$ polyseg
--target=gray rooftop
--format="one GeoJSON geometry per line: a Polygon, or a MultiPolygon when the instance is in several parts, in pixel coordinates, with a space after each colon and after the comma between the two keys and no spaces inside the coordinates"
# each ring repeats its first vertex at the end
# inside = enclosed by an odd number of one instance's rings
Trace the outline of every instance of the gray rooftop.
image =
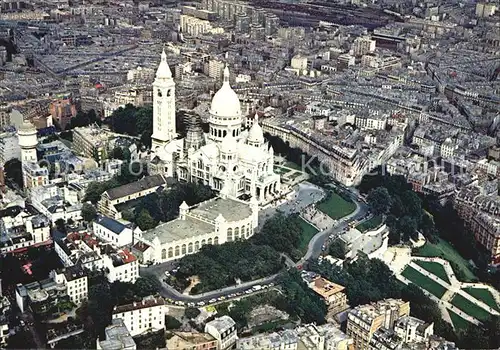
{"type": "Polygon", "coordinates": [[[155,228],[144,233],[144,238],[149,241],[152,241],[157,236],[161,243],[170,243],[192,237],[210,233],[215,230],[215,226],[211,224],[192,218],[188,216],[184,221],[178,218],[166,223],[160,225],[155,228]]]}
{"type": "Polygon", "coordinates": [[[222,214],[224,218],[228,221],[237,221],[242,220],[249,217],[252,213],[250,206],[246,203],[239,201],[231,199],[224,199],[218,197],[218,198],[208,201],[202,203],[198,206],[190,211],[190,214],[197,216],[201,216],[209,220],[215,220],[219,214],[222,214]]]}

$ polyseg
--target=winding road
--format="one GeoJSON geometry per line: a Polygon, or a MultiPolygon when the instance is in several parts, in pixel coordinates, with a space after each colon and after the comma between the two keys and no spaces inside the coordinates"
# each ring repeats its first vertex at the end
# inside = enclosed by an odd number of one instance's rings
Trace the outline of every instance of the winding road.
{"type": "MultiPolygon", "coordinates": [[[[276,282],[279,276],[279,273],[261,279],[250,281],[205,293],[193,295],[182,294],[169,285],[163,282],[164,272],[173,266],[172,262],[162,264],[154,265],[140,269],[140,275],[156,275],[161,282],[162,286],[160,293],[163,297],[179,302],[190,303],[205,302],[207,305],[209,300],[224,297],[230,299],[229,295],[244,292],[250,288],[257,285],[265,285],[276,282]]],[[[358,195],[353,189],[347,188],[343,189],[349,191],[351,198],[357,206],[354,212],[338,220],[333,227],[327,229],[319,232],[313,237],[309,243],[307,252],[299,262],[294,263],[287,259],[287,266],[300,266],[308,260],[317,258],[321,255],[323,246],[326,240],[330,235],[337,236],[348,226],[349,222],[362,219],[368,214],[368,206],[358,199],[358,195]]],[[[259,221],[262,222],[269,218],[278,210],[286,214],[300,211],[311,204],[320,201],[325,191],[309,183],[300,183],[298,187],[296,194],[294,198],[281,204],[276,207],[263,208],[259,214],[259,221]]],[[[234,296],[235,299],[242,296],[234,296]]]]}

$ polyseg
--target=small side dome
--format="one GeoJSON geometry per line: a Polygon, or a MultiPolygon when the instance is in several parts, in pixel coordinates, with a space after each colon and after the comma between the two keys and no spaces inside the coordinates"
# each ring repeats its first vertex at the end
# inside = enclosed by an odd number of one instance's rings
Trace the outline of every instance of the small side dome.
{"type": "Polygon", "coordinates": [[[247,140],[250,143],[254,143],[261,144],[265,141],[263,132],[261,127],[258,122],[257,118],[250,129],[249,134],[247,140]]]}
{"type": "Polygon", "coordinates": [[[237,141],[233,136],[228,134],[224,138],[221,143],[221,153],[226,154],[233,154],[237,152],[237,149],[238,145],[237,141]]]}

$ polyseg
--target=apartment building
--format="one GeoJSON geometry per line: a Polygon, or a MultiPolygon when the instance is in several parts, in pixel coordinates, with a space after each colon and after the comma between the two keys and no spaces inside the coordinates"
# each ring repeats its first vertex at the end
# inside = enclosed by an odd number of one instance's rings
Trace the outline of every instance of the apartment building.
{"type": "MultiPolygon", "coordinates": [[[[80,266],[74,266],[58,270],[54,270],[49,274],[49,278],[44,280],[38,281],[23,285],[19,283],[16,287],[16,303],[21,312],[26,312],[29,308],[34,313],[39,315],[44,318],[48,318],[53,317],[51,310],[56,306],[66,303],[66,305],[63,309],[67,307],[69,301],[78,306],[88,298],[88,281],[86,272],[80,266]]],[[[74,308],[73,304],[70,308],[74,308]]]]}
{"type": "Polygon", "coordinates": [[[21,148],[19,144],[17,135],[15,131],[8,131],[0,134],[0,165],[4,165],[8,161],[12,159],[21,159],[21,148]]]}
{"type": "Polygon", "coordinates": [[[127,249],[117,249],[112,244],[104,242],[95,236],[82,232],[75,232],[67,235],[64,239],[58,240],[54,243],[54,248],[64,266],[70,267],[73,266],[80,266],[89,270],[96,270],[105,271],[106,276],[111,283],[117,281],[134,283],[139,276],[139,263],[135,256],[127,249]]]}
{"type": "Polygon", "coordinates": [[[154,332],[164,329],[165,325],[165,316],[166,308],[164,298],[150,296],[145,298],[141,301],[119,306],[115,306],[112,312],[112,319],[122,319],[131,336],[136,336],[148,332],[154,332]]]}
{"type": "Polygon", "coordinates": [[[205,325],[205,332],[211,335],[217,340],[218,344],[220,350],[230,349],[235,345],[238,338],[236,329],[236,325],[234,321],[231,317],[227,316],[223,316],[213,320],[209,322],[205,325]]]}
{"type": "Polygon", "coordinates": [[[319,326],[312,324],[301,325],[295,328],[273,333],[255,335],[250,337],[240,338],[237,341],[236,349],[241,350],[277,350],[275,349],[291,350],[354,350],[353,344],[353,340],[344,333],[334,324],[329,323],[319,326]]]}
{"type": "Polygon", "coordinates": [[[181,332],[173,332],[172,335],[166,342],[167,349],[172,350],[183,350],[187,349],[194,350],[218,350],[218,345],[217,341],[214,337],[207,333],[181,332]]]}
{"type": "Polygon", "coordinates": [[[368,349],[372,337],[376,331],[383,327],[386,329],[392,329],[396,321],[402,317],[409,316],[410,310],[410,304],[401,300],[387,299],[374,303],[365,305],[361,305],[351,310],[348,315],[347,330],[347,335],[353,338],[356,349],[368,349]]]}
{"type": "Polygon", "coordinates": [[[50,230],[50,221],[44,215],[38,214],[31,214],[24,210],[14,217],[8,216],[0,218],[0,251],[2,254],[16,252],[27,249],[27,247],[33,246],[37,246],[51,243],[50,230]]]}
{"type": "Polygon", "coordinates": [[[88,158],[91,158],[99,162],[107,158],[107,145],[109,138],[108,133],[96,126],[90,126],[88,127],[78,127],[73,129],[73,150],[78,154],[88,158]]]}
{"type": "Polygon", "coordinates": [[[373,39],[369,36],[362,36],[355,39],[351,47],[354,56],[361,56],[371,52],[374,52],[376,47],[376,40],[373,39]]]}
{"type": "Polygon", "coordinates": [[[496,194],[487,194],[480,187],[474,186],[470,186],[463,189],[456,194],[454,202],[454,207],[462,218],[467,226],[472,232],[476,241],[483,245],[491,253],[491,263],[495,265],[500,263],[500,197],[496,194]]]}
{"type": "Polygon", "coordinates": [[[347,303],[347,297],[345,293],[344,294],[345,287],[342,286],[329,281],[321,276],[317,276],[310,281],[306,281],[309,287],[324,300],[328,307],[328,317],[333,316],[347,309],[349,306],[347,303]]]}

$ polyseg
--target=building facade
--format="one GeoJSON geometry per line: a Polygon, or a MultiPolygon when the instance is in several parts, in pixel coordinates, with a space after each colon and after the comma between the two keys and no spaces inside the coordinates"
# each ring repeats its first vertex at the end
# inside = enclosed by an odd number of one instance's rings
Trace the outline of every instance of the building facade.
{"type": "Polygon", "coordinates": [[[115,306],[112,312],[112,319],[122,319],[131,336],[136,336],[148,332],[153,332],[165,329],[165,316],[166,308],[164,299],[160,297],[154,297],[150,296],[143,299],[142,301],[124,305],[115,306]]]}

